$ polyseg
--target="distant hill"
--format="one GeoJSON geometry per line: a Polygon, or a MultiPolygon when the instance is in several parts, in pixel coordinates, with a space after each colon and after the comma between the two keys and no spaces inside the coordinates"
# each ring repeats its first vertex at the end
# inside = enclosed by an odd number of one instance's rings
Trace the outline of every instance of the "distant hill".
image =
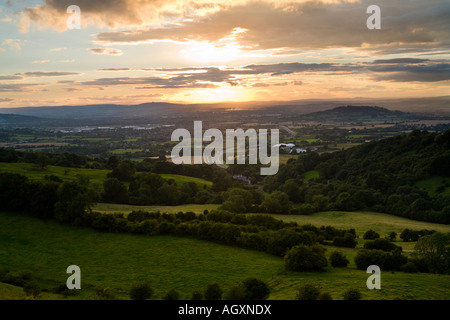
{"type": "Polygon", "coordinates": [[[436,119],[435,117],[427,115],[389,110],[385,108],[374,106],[341,106],[329,110],[321,111],[299,116],[299,120],[317,121],[324,122],[355,122],[378,121],[394,121],[417,120],[423,120],[436,119]]]}
{"type": "Polygon", "coordinates": [[[15,114],[0,114],[0,125],[22,124],[27,124],[38,123],[44,121],[44,119],[38,117],[32,116],[27,116],[15,114]]]}

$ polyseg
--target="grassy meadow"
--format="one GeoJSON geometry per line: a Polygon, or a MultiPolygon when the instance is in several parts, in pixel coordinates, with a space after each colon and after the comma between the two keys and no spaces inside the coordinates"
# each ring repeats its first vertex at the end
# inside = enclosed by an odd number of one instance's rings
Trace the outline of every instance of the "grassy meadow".
{"type": "MultiPolygon", "coordinates": [[[[337,249],[342,250],[351,262],[347,268],[334,268],[328,265],[323,272],[296,273],[285,271],[283,259],[264,253],[195,239],[172,236],[147,236],[103,233],[88,229],[78,228],[23,215],[1,212],[0,220],[0,269],[15,270],[31,270],[38,279],[38,283],[44,291],[38,299],[66,299],[62,296],[48,292],[67,280],[66,268],[73,264],[80,266],[82,291],[78,294],[67,299],[95,299],[95,289],[109,287],[117,299],[128,299],[128,292],[134,282],[149,281],[155,291],[153,299],[161,299],[165,292],[173,288],[179,291],[182,299],[189,299],[193,291],[203,291],[207,284],[217,281],[224,289],[249,277],[256,277],[265,280],[270,284],[272,291],[269,299],[293,300],[300,285],[307,283],[314,283],[320,285],[323,291],[330,292],[334,300],[342,299],[342,293],[350,287],[359,288],[363,295],[363,299],[447,299],[450,285],[450,276],[430,274],[410,274],[399,272],[382,272],[381,277],[382,290],[367,290],[366,285],[367,273],[356,269],[353,259],[358,249],[327,247],[327,255],[337,249]]],[[[24,295],[20,288],[0,283],[0,299],[23,299],[24,295]]],[[[311,215],[310,222],[317,218],[314,223],[319,225],[326,221],[330,222],[330,213],[311,215]]],[[[397,229],[401,226],[387,219],[383,230],[397,229]]],[[[356,228],[361,233],[367,224],[364,220],[356,228]]],[[[417,228],[425,226],[430,229],[434,226],[417,224],[417,228]]],[[[398,246],[404,244],[397,241],[398,246]]]]}

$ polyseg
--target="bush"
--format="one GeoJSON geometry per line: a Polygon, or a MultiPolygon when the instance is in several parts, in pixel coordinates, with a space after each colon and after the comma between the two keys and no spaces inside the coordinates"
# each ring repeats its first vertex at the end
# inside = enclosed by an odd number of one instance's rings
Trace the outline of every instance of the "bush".
{"type": "Polygon", "coordinates": [[[148,283],[141,283],[133,285],[130,291],[130,298],[133,300],[145,300],[150,299],[153,294],[153,290],[148,283]]]}
{"type": "Polygon", "coordinates": [[[220,284],[214,283],[210,284],[208,284],[204,294],[205,300],[221,300],[223,292],[223,291],[219,285],[220,284]]]}
{"type": "Polygon", "coordinates": [[[238,285],[234,285],[230,287],[229,287],[227,291],[225,293],[223,299],[226,300],[244,300],[245,298],[245,290],[242,286],[238,285]]]}
{"type": "Polygon", "coordinates": [[[359,300],[363,297],[362,296],[361,292],[357,289],[348,289],[343,295],[344,300],[359,300]]]}
{"type": "Polygon", "coordinates": [[[24,287],[23,288],[24,291],[27,296],[31,296],[34,298],[36,298],[41,292],[41,290],[38,284],[34,281],[29,281],[31,282],[26,283],[24,287]]]}
{"type": "Polygon", "coordinates": [[[112,293],[111,289],[107,287],[108,288],[97,288],[96,291],[96,296],[101,300],[113,300],[115,299],[115,295],[112,293]]]}
{"type": "Polygon", "coordinates": [[[355,248],[357,244],[357,242],[354,235],[350,233],[346,232],[344,236],[338,236],[333,239],[333,246],[355,248]]]}
{"type": "Polygon", "coordinates": [[[376,250],[360,249],[354,259],[356,265],[359,270],[366,270],[368,266],[373,265],[378,265],[381,269],[390,270],[400,270],[401,266],[407,263],[407,258],[401,254],[400,250],[395,250],[392,252],[387,252],[380,250],[376,250]]]}
{"type": "Polygon", "coordinates": [[[202,300],[203,298],[203,296],[201,292],[196,291],[196,292],[193,293],[191,299],[192,300],[202,300]]]}
{"type": "Polygon", "coordinates": [[[389,241],[390,240],[385,239],[377,238],[379,239],[371,240],[367,241],[364,245],[365,250],[366,249],[374,249],[386,251],[392,251],[397,249],[401,251],[402,251],[402,248],[396,245],[389,241]]]}
{"type": "Polygon", "coordinates": [[[400,270],[403,272],[410,273],[417,273],[418,271],[418,270],[415,264],[411,261],[408,262],[402,266],[401,266],[400,270]]]}
{"type": "Polygon", "coordinates": [[[248,278],[243,281],[243,286],[245,294],[245,300],[265,300],[269,297],[270,291],[268,284],[261,280],[254,278],[248,278]]]}
{"type": "Polygon", "coordinates": [[[318,298],[318,300],[333,300],[331,294],[327,292],[321,292],[318,298]]]}
{"type": "Polygon", "coordinates": [[[285,262],[285,266],[287,270],[296,271],[316,271],[320,270],[327,265],[327,260],[324,254],[324,252],[326,249],[319,245],[307,246],[303,245],[299,245],[290,249],[286,254],[284,258],[285,262]]]}
{"type": "Polygon", "coordinates": [[[299,300],[318,300],[320,293],[320,287],[319,289],[316,285],[310,284],[306,284],[300,288],[297,294],[296,299],[299,300]]]}
{"type": "Polygon", "coordinates": [[[349,261],[341,251],[334,251],[330,254],[329,258],[330,264],[334,267],[347,267],[349,261]]]}
{"type": "Polygon", "coordinates": [[[28,283],[34,281],[34,276],[32,272],[33,271],[25,270],[24,271],[10,272],[6,273],[1,280],[1,282],[2,282],[16,286],[23,287],[28,283]]]}
{"type": "Polygon", "coordinates": [[[371,229],[367,230],[363,236],[363,239],[366,240],[373,240],[381,237],[380,236],[378,233],[371,229]]]}
{"type": "Polygon", "coordinates": [[[180,298],[179,292],[174,289],[172,289],[166,293],[163,298],[163,300],[179,300],[180,298]]]}

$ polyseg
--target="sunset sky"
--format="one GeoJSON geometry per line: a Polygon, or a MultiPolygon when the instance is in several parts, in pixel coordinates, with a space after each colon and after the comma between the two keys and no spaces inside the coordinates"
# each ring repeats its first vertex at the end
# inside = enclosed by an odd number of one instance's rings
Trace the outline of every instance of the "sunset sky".
{"type": "Polygon", "coordinates": [[[220,0],[39,0],[0,0],[0,107],[71,105],[102,103],[133,104],[156,101],[175,102],[272,101],[310,99],[431,97],[450,95],[450,2],[446,0],[325,0],[321,1],[285,0],[234,1],[220,0]],[[381,8],[381,30],[369,30],[365,23],[370,16],[366,11],[371,4],[381,8]],[[72,4],[81,8],[81,29],[68,30],[66,21],[72,16],[66,10],[72,4]]]}

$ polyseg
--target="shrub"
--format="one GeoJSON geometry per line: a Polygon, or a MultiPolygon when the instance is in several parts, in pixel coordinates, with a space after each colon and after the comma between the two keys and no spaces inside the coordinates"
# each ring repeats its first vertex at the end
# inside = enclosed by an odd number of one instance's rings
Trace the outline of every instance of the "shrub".
{"type": "Polygon", "coordinates": [[[115,299],[115,295],[112,293],[111,289],[107,287],[108,288],[97,288],[96,291],[96,296],[101,300],[111,300],[115,299]]]}
{"type": "Polygon", "coordinates": [[[320,288],[315,285],[311,284],[304,284],[299,290],[296,297],[297,300],[318,300],[320,293],[320,288]]]}
{"type": "Polygon", "coordinates": [[[408,262],[402,266],[401,266],[400,270],[403,272],[412,273],[417,273],[418,271],[418,270],[415,264],[411,261],[408,262]]]}
{"type": "Polygon", "coordinates": [[[320,270],[327,265],[327,260],[324,254],[325,249],[319,245],[307,246],[303,245],[299,245],[290,249],[286,254],[284,258],[285,262],[285,266],[287,270],[296,271],[315,271],[320,270]]]}
{"type": "Polygon", "coordinates": [[[41,290],[38,284],[34,281],[29,281],[31,282],[26,283],[24,287],[23,288],[24,291],[27,296],[31,296],[34,298],[36,298],[41,292],[41,290]]]}
{"type": "Polygon", "coordinates": [[[354,235],[350,233],[346,232],[344,236],[338,236],[333,239],[333,246],[346,247],[351,248],[355,248],[357,244],[357,242],[354,235]]]}
{"type": "Polygon", "coordinates": [[[133,300],[145,300],[150,299],[153,294],[153,290],[148,283],[140,283],[138,284],[134,284],[131,289],[130,292],[130,298],[133,300]]]}
{"type": "Polygon", "coordinates": [[[381,269],[390,270],[400,270],[401,266],[407,263],[407,258],[401,254],[400,250],[395,250],[392,252],[387,252],[380,250],[376,250],[360,249],[356,256],[354,260],[356,265],[359,270],[366,270],[368,266],[373,265],[378,265],[381,269]]]}
{"type": "Polygon", "coordinates": [[[270,291],[268,284],[261,280],[254,278],[248,278],[243,281],[243,286],[245,294],[245,300],[265,300],[269,297],[270,291]]]}
{"type": "Polygon", "coordinates": [[[244,300],[245,298],[245,289],[240,285],[234,285],[230,287],[229,287],[225,293],[223,299],[226,300],[244,300]]]}
{"type": "Polygon", "coordinates": [[[331,294],[327,292],[321,292],[318,298],[318,300],[333,300],[331,294]]]}
{"type": "Polygon", "coordinates": [[[197,291],[193,293],[191,297],[191,300],[202,300],[203,298],[203,294],[201,292],[197,291]]]}
{"type": "Polygon", "coordinates": [[[402,251],[402,248],[396,245],[389,241],[390,240],[385,239],[377,238],[379,239],[371,240],[367,241],[364,245],[365,250],[366,249],[374,249],[386,251],[392,251],[396,249],[402,251]]]}
{"type": "Polygon", "coordinates": [[[363,236],[363,239],[366,240],[373,240],[381,237],[380,236],[378,233],[371,229],[367,230],[363,236]]]}
{"type": "Polygon", "coordinates": [[[349,261],[341,251],[334,251],[330,254],[329,258],[330,264],[334,267],[347,267],[349,261]]]}
{"type": "Polygon", "coordinates": [[[359,300],[363,297],[362,296],[361,292],[357,289],[348,289],[343,295],[344,300],[359,300]]]}
{"type": "Polygon", "coordinates": [[[204,294],[205,300],[221,300],[223,292],[219,284],[215,283],[211,283],[213,284],[208,284],[204,294]]]}
{"type": "Polygon", "coordinates": [[[179,300],[180,298],[179,292],[174,289],[172,289],[166,293],[163,298],[163,300],[179,300]]]}
{"type": "Polygon", "coordinates": [[[391,232],[391,234],[390,232],[388,236],[390,240],[390,241],[394,241],[397,236],[397,233],[395,232],[391,232]]]}

